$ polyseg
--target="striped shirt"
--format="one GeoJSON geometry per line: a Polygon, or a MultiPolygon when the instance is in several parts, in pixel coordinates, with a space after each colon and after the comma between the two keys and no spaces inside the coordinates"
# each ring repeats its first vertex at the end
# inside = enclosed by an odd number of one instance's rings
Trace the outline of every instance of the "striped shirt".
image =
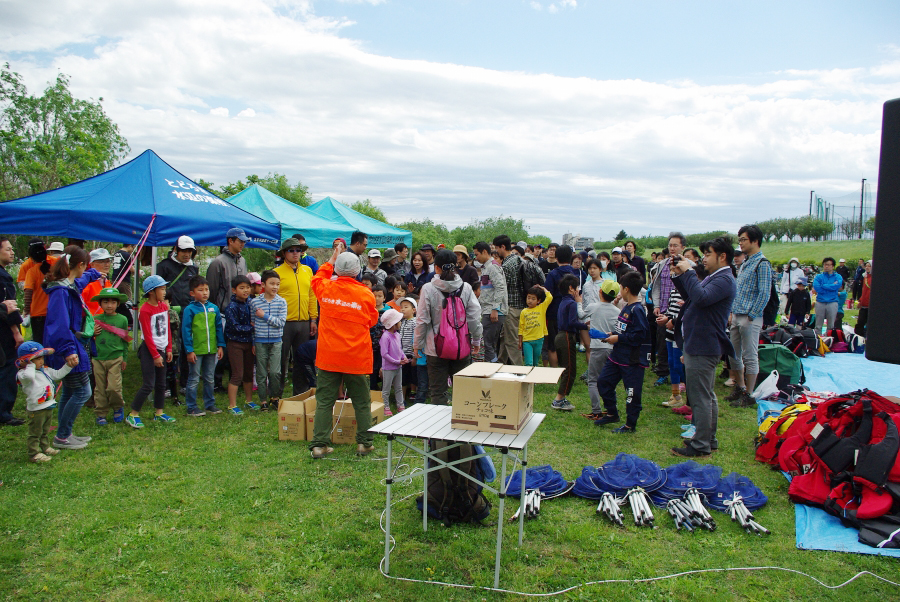
{"type": "Polygon", "coordinates": [[[250,300],[250,308],[254,329],[254,343],[274,343],[282,341],[284,325],[287,318],[287,304],[285,299],[277,295],[270,301],[266,300],[264,295],[260,295],[250,300]],[[262,319],[255,314],[258,309],[262,309],[265,315],[262,319]]]}
{"type": "Polygon", "coordinates": [[[408,358],[412,358],[412,352],[415,324],[415,319],[403,319],[400,323],[400,333],[402,350],[408,358]]]}

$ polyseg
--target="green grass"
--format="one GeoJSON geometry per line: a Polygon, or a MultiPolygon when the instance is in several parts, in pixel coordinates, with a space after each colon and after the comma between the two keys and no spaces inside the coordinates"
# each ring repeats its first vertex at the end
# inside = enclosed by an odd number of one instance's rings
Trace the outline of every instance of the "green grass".
{"type": "MultiPolygon", "coordinates": [[[[847,264],[853,271],[857,267],[857,259],[871,259],[873,250],[873,239],[863,240],[808,242],[765,242],[762,247],[763,254],[774,264],[781,264],[788,263],[792,257],[797,257],[803,265],[820,265],[824,257],[833,257],[836,261],[842,257],[847,259],[847,264]]],[[[648,260],[651,252],[660,250],[651,248],[643,251],[642,256],[648,260]]]]}
{"type": "MultiPolygon", "coordinates": [[[[85,451],[64,451],[45,466],[26,463],[25,427],[0,429],[2,540],[0,544],[0,598],[28,600],[282,600],[472,600],[501,600],[509,596],[384,579],[378,572],[384,541],[378,522],[384,505],[385,438],[376,437],[376,457],[358,459],[350,446],[339,446],[330,460],[312,461],[303,443],[277,441],[275,413],[188,419],[180,407],[169,410],[179,421],[171,426],[151,422],[146,408],[147,427],[137,432],[124,425],[95,426],[90,408],[82,411],[75,433],[95,438],[85,451]]],[[[516,548],[516,528],[506,529],[501,587],[528,592],[549,592],[592,580],[654,577],[687,570],[719,567],[780,566],[806,571],[833,585],[864,569],[896,579],[897,562],[891,558],[795,549],[794,510],[787,498],[787,482],[780,474],[754,461],[755,410],[720,407],[720,452],[703,461],[750,476],[770,498],[756,516],[774,533],[768,537],[749,536],[716,512],[719,529],[712,533],[677,533],[669,516],[659,513],[658,529],[613,527],[595,513],[596,503],[571,497],[545,502],[539,518],[527,521],[523,548],[516,548]]],[[[630,452],[666,465],[680,462],[668,450],[679,442],[681,418],[659,405],[670,391],[651,386],[653,374],[646,374],[643,413],[635,436],[616,436],[577,415],[589,409],[586,386],[579,382],[570,398],[578,410],[566,415],[549,410],[553,387],[537,387],[536,410],[549,414],[532,441],[530,464],[550,464],[573,480],[585,465],[600,465],[621,452],[630,452]]],[[[732,572],[703,574],[643,584],[589,586],[566,594],[565,599],[640,599],[659,600],[736,599],[843,600],[852,598],[891,599],[897,590],[867,577],[842,590],[828,591],[799,576],[777,572],[732,572]]],[[[398,544],[390,559],[393,576],[487,586],[493,581],[494,529],[460,524],[449,529],[433,524],[425,534],[412,498],[394,505],[392,528],[398,544]]],[[[131,361],[127,372],[126,400],[138,386],[137,361],[131,361]]],[[[413,493],[422,483],[393,488],[397,498],[413,493]]],[[[490,522],[496,521],[496,497],[489,495],[494,507],[490,522]]]]}

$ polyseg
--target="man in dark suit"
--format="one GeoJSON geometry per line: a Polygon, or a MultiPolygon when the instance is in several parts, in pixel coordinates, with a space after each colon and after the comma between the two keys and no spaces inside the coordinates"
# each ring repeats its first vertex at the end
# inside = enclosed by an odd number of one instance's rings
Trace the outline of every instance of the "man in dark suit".
{"type": "Polygon", "coordinates": [[[734,350],[727,332],[727,322],[736,291],[736,282],[731,269],[734,250],[731,241],[723,236],[702,244],[703,260],[708,275],[701,283],[690,262],[678,255],[672,260],[673,284],[685,300],[683,310],[675,326],[676,342],[683,351],[687,394],[693,413],[696,432],[684,447],[671,449],[675,455],[692,458],[707,456],[719,446],[716,439],[718,404],[714,390],[716,367],[723,352],[733,357],[734,350]]]}

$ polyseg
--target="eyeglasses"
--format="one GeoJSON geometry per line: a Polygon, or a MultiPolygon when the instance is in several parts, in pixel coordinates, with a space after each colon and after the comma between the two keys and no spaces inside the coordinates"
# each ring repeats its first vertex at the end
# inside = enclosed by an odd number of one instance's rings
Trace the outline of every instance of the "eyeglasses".
{"type": "Polygon", "coordinates": [[[293,253],[298,253],[302,252],[302,250],[298,248],[290,248],[286,250],[286,252],[293,253]]]}
{"type": "Polygon", "coordinates": [[[742,238],[738,238],[738,242],[741,243],[745,242],[749,242],[749,238],[745,237],[740,237],[742,238]]]}

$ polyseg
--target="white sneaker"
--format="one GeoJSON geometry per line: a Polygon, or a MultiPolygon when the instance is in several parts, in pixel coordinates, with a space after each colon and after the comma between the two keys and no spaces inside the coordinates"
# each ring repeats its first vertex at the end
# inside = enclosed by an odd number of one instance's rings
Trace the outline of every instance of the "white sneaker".
{"type": "Polygon", "coordinates": [[[38,453],[30,458],[30,461],[34,463],[41,463],[50,461],[51,457],[42,453],[38,453]]]}

